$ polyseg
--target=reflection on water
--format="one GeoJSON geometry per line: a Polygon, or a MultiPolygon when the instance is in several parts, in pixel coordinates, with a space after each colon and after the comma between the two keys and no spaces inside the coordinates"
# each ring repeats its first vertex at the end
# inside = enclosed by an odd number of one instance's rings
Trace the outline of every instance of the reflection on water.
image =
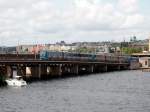
{"type": "Polygon", "coordinates": [[[91,75],[79,77],[66,78],[62,79],[58,79],[47,81],[38,82],[34,82],[25,87],[19,88],[21,87],[10,87],[0,88],[0,112],[150,112],[150,73],[144,73],[140,71],[125,71],[123,72],[116,72],[100,74],[91,75]]]}

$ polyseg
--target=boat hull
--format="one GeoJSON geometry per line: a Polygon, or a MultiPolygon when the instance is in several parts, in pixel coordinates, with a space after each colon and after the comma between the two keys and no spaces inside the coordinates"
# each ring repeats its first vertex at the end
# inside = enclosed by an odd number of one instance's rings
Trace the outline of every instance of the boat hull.
{"type": "Polygon", "coordinates": [[[8,86],[26,86],[27,85],[26,81],[22,80],[10,79],[6,79],[8,80],[5,80],[8,86]]]}

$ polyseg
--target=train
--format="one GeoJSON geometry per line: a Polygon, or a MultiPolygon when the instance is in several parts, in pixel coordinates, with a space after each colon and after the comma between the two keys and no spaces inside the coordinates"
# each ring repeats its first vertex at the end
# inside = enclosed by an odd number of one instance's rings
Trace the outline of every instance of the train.
{"type": "Polygon", "coordinates": [[[119,63],[128,63],[129,60],[127,56],[122,56],[111,54],[94,54],[90,53],[92,54],[86,53],[80,53],[64,52],[53,51],[49,51],[43,50],[45,51],[40,51],[40,60],[44,60],[57,61],[82,61],[97,62],[104,62],[119,63]]]}

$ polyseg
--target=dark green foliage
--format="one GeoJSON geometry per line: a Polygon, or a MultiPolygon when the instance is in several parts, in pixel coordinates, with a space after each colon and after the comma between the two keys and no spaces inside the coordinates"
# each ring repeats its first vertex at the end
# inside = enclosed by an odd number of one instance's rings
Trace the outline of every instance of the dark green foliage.
{"type": "Polygon", "coordinates": [[[135,48],[123,47],[122,49],[122,53],[123,51],[126,55],[127,54],[140,53],[142,52],[142,48],[135,48]]]}
{"type": "Polygon", "coordinates": [[[94,48],[81,47],[76,50],[76,51],[80,53],[95,53],[96,51],[96,49],[94,48]]]}

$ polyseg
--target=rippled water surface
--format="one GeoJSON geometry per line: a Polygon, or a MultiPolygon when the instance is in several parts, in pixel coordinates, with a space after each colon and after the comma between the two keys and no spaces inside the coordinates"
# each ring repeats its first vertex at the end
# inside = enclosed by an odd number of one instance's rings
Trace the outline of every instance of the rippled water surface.
{"type": "Polygon", "coordinates": [[[9,87],[0,88],[0,112],[150,112],[150,73],[146,73],[139,71],[124,71],[122,72],[116,72],[100,74],[96,74],[85,76],[79,77],[65,78],[39,82],[34,82],[30,84],[26,87],[19,88],[9,87]]]}

